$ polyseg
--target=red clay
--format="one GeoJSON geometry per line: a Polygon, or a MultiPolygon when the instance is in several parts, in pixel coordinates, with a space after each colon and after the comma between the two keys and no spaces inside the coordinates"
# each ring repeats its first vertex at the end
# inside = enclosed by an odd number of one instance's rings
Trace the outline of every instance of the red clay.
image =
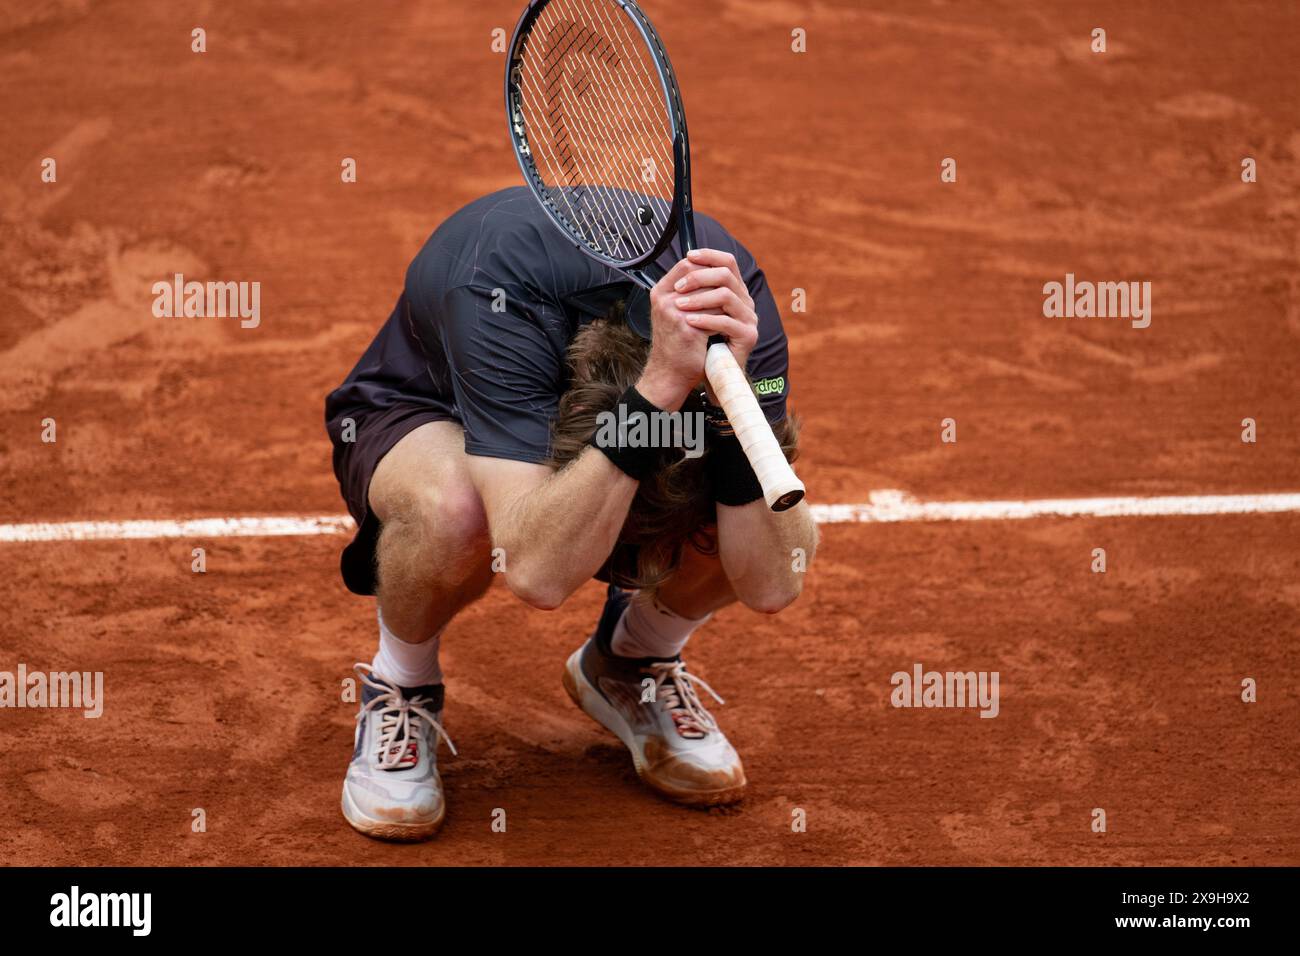
{"type": "MultiPolygon", "coordinates": [[[[337,538],[0,544],[0,668],[104,670],[108,703],[99,721],[65,711],[0,710],[0,862],[12,864],[1300,864],[1300,791],[1296,771],[1300,515],[828,527],[804,597],[774,619],[729,609],[693,641],[691,661],[728,701],[717,713],[744,758],[752,790],[739,809],[681,810],[643,790],[622,747],[571,706],[559,683],[563,660],[593,626],[601,594],[593,583],[556,613],[531,612],[498,588],[453,625],[444,642],[449,728],[462,756],[443,760],[451,813],[436,841],[417,847],[375,844],[350,831],[337,808],[355,708],[338,698],[352,661],[374,653],[373,609],[336,579],[337,538]],[[913,665],[1001,672],[1001,714],[890,708],[890,675],[913,665]],[[196,546],[208,548],[208,574],[189,571],[196,546]],[[1107,548],[1107,574],[1088,570],[1094,547],[1107,548]],[[1259,682],[1258,703],[1240,701],[1242,678],[1259,682]],[[507,810],[507,833],[490,831],[493,809],[507,810]],[[1090,831],[1096,807],[1107,810],[1108,833],[1090,831]],[[209,830],[191,833],[191,810],[202,807],[209,830]],[[807,833],[791,832],[793,809],[807,811],[807,833]]],[[[1294,82],[1300,15],[1290,4],[1077,5],[719,2],[702,31],[698,3],[646,0],[680,72],[692,129],[697,205],[725,221],[763,262],[792,336],[794,403],[806,420],[800,471],[815,502],[857,502],[879,487],[950,499],[1297,490],[1295,409],[1300,329],[1300,90],[1294,82]],[[1091,280],[1151,280],[1153,324],[1042,317],[1042,285],[1070,272],[1091,280]],[[939,443],[942,418],[958,420],[958,443],[939,443]],[[789,52],[792,28],[808,30],[808,53],[789,52]],[[958,182],[939,182],[942,158],[958,159],[958,182]],[[1108,53],[1089,52],[1094,26],[1108,30],[1108,53]],[[1259,442],[1240,442],[1243,417],[1259,421],[1259,442]],[[1258,160],[1259,182],[1239,181],[1245,156],[1258,160]],[[808,312],[789,311],[792,289],[807,290],[808,312]]],[[[260,7],[65,0],[10,14],[0,29],[0,381],[0,522],[339,512],[321,406],[389,311],[409,258],[440,219],[476,195],[517,182],[499,105],[502,67],[490,31],[513,26],[517,2],[341,5],[314,0],[260,7]],[[262,282],[262,324],[152,317],[150,285],[174,275],[262,282]],[[189,52],[193,27],[208,29],[208,53],[189,52]],[[359,182],[339,182],[342,158],[358,160],[359,182]],[[45,156],[58,160],[58,183],[39,181],[45,156]],[[58,421],[58,443],[39,441],[44,417],[58,421]]]]}

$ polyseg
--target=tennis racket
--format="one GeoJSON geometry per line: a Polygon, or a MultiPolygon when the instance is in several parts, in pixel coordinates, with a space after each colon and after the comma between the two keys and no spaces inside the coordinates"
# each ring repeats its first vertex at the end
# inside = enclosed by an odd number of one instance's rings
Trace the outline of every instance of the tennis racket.
{"type": "MultiPolygon", "coordinates": [[[[692,208],[687,127],[677,82],[665,49],[652,24],[633,0],[531,0],[515,29],[508,56],[505,95],[510,134],[525,181],[554,224],[585,253],[649,289],[665,274],[655,261],[678,235],[683,255],[696,248],[692,208]]],[[[804,498],[805,488],[786,460],[749,383],[722,337],[711,337],[705,361],[705,373],[763,489],[766,502],[773,511],[784,511],[804,498]]]]}

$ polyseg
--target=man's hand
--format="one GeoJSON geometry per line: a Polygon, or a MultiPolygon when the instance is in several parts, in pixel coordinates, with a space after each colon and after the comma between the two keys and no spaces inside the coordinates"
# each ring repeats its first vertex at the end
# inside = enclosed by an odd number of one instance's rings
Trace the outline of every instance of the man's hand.
{"type": "Polygon", "coordinates": [[[652,349],[637,390],[660,409],[676,410],[704,376],[704,362],[709,335],[723,335],[742,370],[757,340],[757,319],[754,303],[742,278],[733,254],[701,248],[677,263],[651,290],[652,349]]]}

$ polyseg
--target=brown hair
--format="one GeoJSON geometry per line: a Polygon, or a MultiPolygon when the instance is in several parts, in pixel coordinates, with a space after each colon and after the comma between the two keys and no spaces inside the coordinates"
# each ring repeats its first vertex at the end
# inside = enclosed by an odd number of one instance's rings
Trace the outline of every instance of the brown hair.
{"type": "MultiPolygon", "coordinates": [[[[680,457],[674,449],[666,449],[661,467],[651,476],[641,481],[626,518],[610,566],[611,578],[616,585],[631,588],[652,588],[664,582],[680,565],[683,547],[689,544],[704,554],[714,553],[716,510],[706,465],[708,449],[697,458],[680,457]]],[[[560,399],[558,413],[552,427],[551,465],[558,468],[577,458],[595,435],[599,413],[613,410],[624,392],[638,380],[648,357],[649,343],[628,327],[617,313],[607,319],[596,319],[578,331],[568,349],[569,386],[560,399]]],[[[791,413],[773,428],[789,461],[797,457],[798,418],[791,413]]]]}

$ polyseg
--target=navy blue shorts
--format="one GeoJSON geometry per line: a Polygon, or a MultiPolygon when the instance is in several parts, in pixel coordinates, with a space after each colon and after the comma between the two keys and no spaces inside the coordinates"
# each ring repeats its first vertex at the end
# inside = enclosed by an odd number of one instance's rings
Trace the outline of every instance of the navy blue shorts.
{"type": "MultiPolygon", "coordinates": [[[[408,433],[426,423],[436,421],[460,421],[452,401],[440,395],[449,393],[430,380],[427,365],[416,351],[406,346],[397,333],[377,337],[342,384],[327,396],[325,410],[326,427],[333,445],[333,467],[343,498],[359,530],[341,555],[341,571],[346,586],[357,595],[375,594],[375,549],[381,525],[369,508],[368,487],[380,460],[408,433]]],[[[410,321],[405,294],[399,298],[385,328],[398,332],[410,321]]]]}

